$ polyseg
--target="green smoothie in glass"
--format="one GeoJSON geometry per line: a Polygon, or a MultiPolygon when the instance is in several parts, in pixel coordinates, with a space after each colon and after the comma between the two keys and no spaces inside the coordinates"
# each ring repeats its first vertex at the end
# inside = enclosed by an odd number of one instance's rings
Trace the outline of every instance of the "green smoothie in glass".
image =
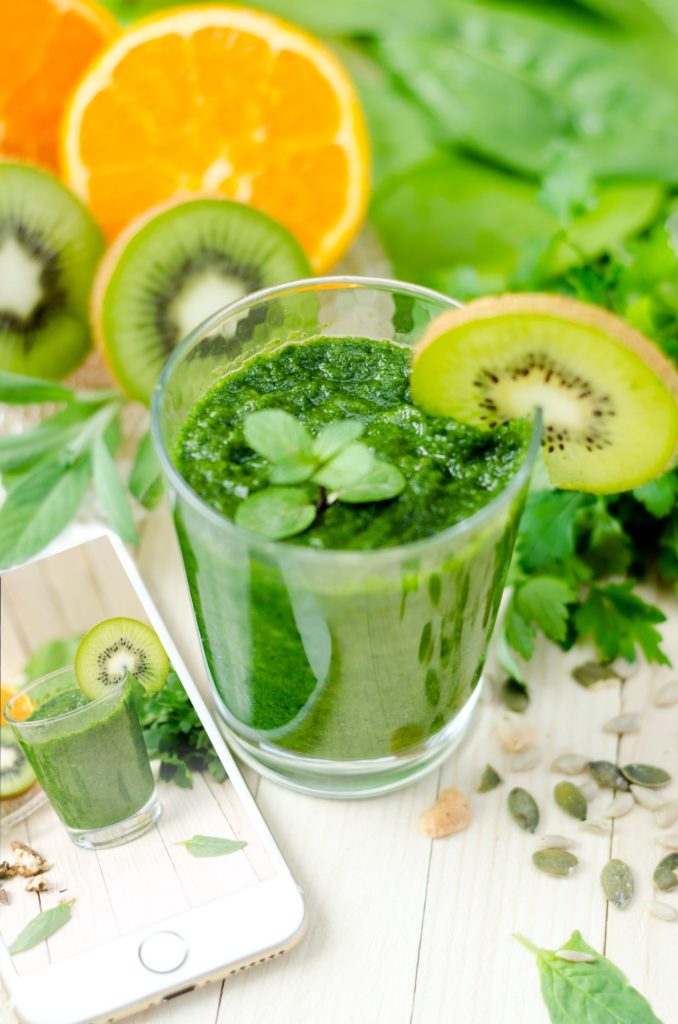
{"type": "Polygon", "coordinates": [[[155,400],[155,429],[174,494],[175,519],[203,648],[223,723],[238,752],[258,768],[293,786],[330,795],[368,795],[404,784],[438,763],[460,736],[469,717],[500,600],[535,446],[535,428],[524,420],[485,431],[421,412],[409,396],[410,347],[430,320],[451,304],[440,295],[402,285],[329,280],[312,283],[321,304],[315,323],[306,325],[302,313],[309,289],[279,288],[227,309],[219,325],[225,344],[207,327],[188,340],[171,361],[155,400]],[[246,443],[245,417],[262,409],[280,409],[297,417],[314,436],[331,421],[358,419],[364,427],[360,441],[403,474],[406,487],[393,500],[323,504],[309,528],[283,541],[270,541],[239,528],[233,521],[243,500],[270,484],[270,465],[246,443]],[[243,330],[244,317],[256,328],[243,330]]]}

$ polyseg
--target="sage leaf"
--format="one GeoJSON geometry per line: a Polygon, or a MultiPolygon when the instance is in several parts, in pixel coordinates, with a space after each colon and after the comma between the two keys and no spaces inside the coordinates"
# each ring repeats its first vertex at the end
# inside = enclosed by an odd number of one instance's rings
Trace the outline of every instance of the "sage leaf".
{"type": "Polygon", "coordinates": [[[57,460],[39,464],[12,488],[0,512],[0,568],[6,568],[29,559],[43,549],[72,519],[80,506],[91,472],[89,457],[82,456],[69,466],[57,460]]]}
{"type": "Polygon", "coordinates": [[[97,496],[104,512],[114,530],[123,539],[132,544],[138,544],[139,538],[134,523],[132,511],[127,492],[119,476],[113,459],[101,433],[95,440],[92,450],[92,462],[95,488],[97,496]]]}
{"type": "Polygon", "coordinates": [[[247,443],[257,452],[273,463],[296,456],[305,455],[312,456],[312,438],[302,423],[293,416],[281,410],[269,409],[248,414],[244,422],[244,433],[247,443]]]}
{"type": "Polygon", "coordinates": [[[270,479],[273,484],[293,484],[305,482],[310,479],[317,467],[317,460],[312,457],[301,455],[287,457],[273,464],[270,474],[270,479]]]}
{"type": "Polygon", "coordinates": [[[70,388],[52,381],[48,381],[6,371],[0,371],[0,401],[10,404],[28,404],[48,402],[72,402],[76,399],[76,395],[70,388]]]}
{"type": "Polygon", "coordinates": [[[174,845],[183,845],[192,856],[200,858],[214,857],[227,855],[241,850],[247,846],[246,841],[232,840],[227,838],[203,835],[198,834],[188,840],[179,842],[174,845]]]}
{"type": "Polygon", "coordinates": [[[312,477],[313,482],[334,492],[340,492],[358,483],[372,470],[375,460],[374,456],[371,450],[360,442],[353,442],[324,464],[312,477]]]}
{"type": "Polygon", "coordinates": [[[579,932],[575,931],[567,943],[556,951],[570,950],[591,955],[594,960],[573,962],[556,955],[555,951],[539,948],[519,933],[513,936],[524,946],[536,955],[540,976],[541,990],[552,1024],[647,1024],[662,1024],[642,995],[632,987],[619,969],[585,942],[579,932]]]}
{"type": "Polygon", "coordinates": [[[320,431],[313,442],[313,450],[318,462],[325,462],[331,459],[359,438],[364,431],[364,424],[360,421],[355,419],[351,420],[336,420],[329,424],[320,431]]]}
{"type": "Polygon", "coordinates": [[[310,503],[308,493],[301,488],[281,487],[270,487],[254,493],[242,502],[235,513],[235,521],[237,525],[272,540],[283,539],[300,533],[307,529],[315,519],[317,512],[316,506],[310,503]]]}
{"type": "Polygon", "coordinates": [[[145,508],[152,509],[157,505],[163,493],[163,484],[159,465],[150,433],[146,432],[138,444],[128,482],[128,490],[137,501],[145,508]]]}
{"type": "Polygon", "coordinates": [[[10,954],[16,954],[30,950],[54,934],[70,921],[72,915],[71,908],[76,899],[70,899],[36,915],[22,930],[9,947],[10,954]]]}
{"type": "Polygon", "coordinates": [[[383,461],[376,459],[371,470],[354,485],[338,492],[337,497],[339,501],[351,504],[356,504],[365,502],[389,500],[398,496],[404,490],[406,482],[401,472],[395,467],[383,461]]]}

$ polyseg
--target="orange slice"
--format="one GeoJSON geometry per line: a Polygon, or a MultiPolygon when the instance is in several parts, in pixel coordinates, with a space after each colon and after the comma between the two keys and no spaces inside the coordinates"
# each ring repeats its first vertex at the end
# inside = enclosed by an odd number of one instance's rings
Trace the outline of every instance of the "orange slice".
{"type": "Polygon", "coordinates": [[[62,160],[66,179],[111,238],[148,207],[164,201],[212,192],[253,206],[281,222],[298,238],[316,272],[328,268],[346,248],[364,216],[370,180],[365,126],[356,93],[345,70],[325,46],[306,33],[274,17],[241,7],[221,5],[180,8],[137,22],[98,59],[78,86],[64,120],[62,160]]]}
{"type": "MultiPolygon", "coordinates": [[[[18,720],[22,720],[28,717],[33,710],[33,706],[28,697],[24,695],[17,700],[14,709],[14,717],[18,720]]],[[[4,684],[0,684],[0,724],[8,724],[4,714],[4,709],[9,700],[16,692],[16,688],[11,687],[4,684]]]]}
{"type": "Polygon", "coordinates": [[[51,170],[58,170],[58,132],[62,113],[77,81],[96,55],[119,33],[119,25],[106,10],[90,0],[1,0],[0,63],[0,155],[37,163],[51,170]]]}

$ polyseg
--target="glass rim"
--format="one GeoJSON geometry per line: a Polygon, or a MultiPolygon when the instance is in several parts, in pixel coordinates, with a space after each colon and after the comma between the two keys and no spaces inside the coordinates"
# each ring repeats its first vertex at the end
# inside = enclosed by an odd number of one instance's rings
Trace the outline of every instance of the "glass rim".
{"type": "Polygon", "coordinates": [[[173,463],[166,445],[161,420],[165,395],[172,375],[188,353],[226,319],[271,298],[317,290],[339,290],[343,288],[363,288],[389,292],[401,291],[423,299],[432,300],[450,308],[460,308],[462,303],[432,289],[389,278],[349,275],[330,275],[301,279],[260,289],[218,310],[195,328],[176,347],[165,364],[153,391],[151,403],[151,437],[165,477],[189,505],[218,529],[238,538],[245,544],[273,557],[283,552],[288,560],[297,558],[301,563],[363,564],[368,562],[395,560],[412,557],[438,543],[448,543],[472,533],[492,518],[496,512],[511,502],[528,480],[542,441],[542,409],[536,406],[533,417],[530,440],[522,460],[504,488],[492,499],[475,512],[446,528],[428,536],[408,543],[366,550],[316,549],[292,543],[287,540],[271,540],[243,528],[214,509],[190,486],[173,463]]]}
{"type": "Polygon", "coordinates": [[[30,721],[26,719],[15,719],[7,713],[12,704],[23,696],[27,696],[29,690],[54,678],[69,673],[73,674],[74,688],[79,689],[74,666],[65,666],[52,672],[24,684],[17,689],[8,700],[4,708],[5,717],[10,725],[22,728],[30,728],[60,722],[96,707],[121,691],[129,678],[127,674],[116,684],[107,691],[83,705],[65,712],[59,715],[30,721]]]}

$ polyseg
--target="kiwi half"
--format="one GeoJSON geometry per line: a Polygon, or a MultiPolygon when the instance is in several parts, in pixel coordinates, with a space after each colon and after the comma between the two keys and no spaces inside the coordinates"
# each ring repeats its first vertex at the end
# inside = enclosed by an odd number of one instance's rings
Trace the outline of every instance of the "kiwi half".
{"type": "Polygon", "coordinates": [[[56,379],[63,377],[79,364],[91,345],[88,317],[89,296],[97,262],[104,248],[103,237],[86,209],[65,187],[49,174],[32,166],[11,162],[0,162],[0,369],[33,376],[56,379]]]}
{"type": "Polygon", "coordinates": [[[131,618],[118,617],[102,621],[90,630],[83,638],[75,654],[74,665],[78,685],[87,698],[95,699],[105,693],[109,687],[118,685],[127,674],[135,678],[148,695],[161,689],[168,675],[170,663],[156,633],[147,624],[131,618]]]}
{"type": "Polygon", "coordinates": [[[219,309],[259,289],[311,275],[311,267],[301,247],[287,229],[263,213],[245,205],[221,199],[197,199],[156,209],[133,223],[113,245],[98,271],[93,294],[93,319],[96,338],[119,384],[129,396],[148,403],[164,362],[182,338],[219,309]]]}
{"type": "Polygon", "coordinates": [[[678,374],[657,347],[620,318],[600,308],[556,295],[522,294],[483,298],[446,313],[432,322],[414,350],[411,384],[412,401],[428,411],[487,428],[531,414],[538,405],[543,411],[545,457],[552,483],[561,488],[600,493],[613,493],[639,486],[668,469],[678,448],[678,374]]]}
{"type": "Polygon", "coordinates": [[[30,788],[36,781],[36,777],[26,755],[9,725],[0,725],[0,799],[15,797],[20,795],[30,788]]]}

